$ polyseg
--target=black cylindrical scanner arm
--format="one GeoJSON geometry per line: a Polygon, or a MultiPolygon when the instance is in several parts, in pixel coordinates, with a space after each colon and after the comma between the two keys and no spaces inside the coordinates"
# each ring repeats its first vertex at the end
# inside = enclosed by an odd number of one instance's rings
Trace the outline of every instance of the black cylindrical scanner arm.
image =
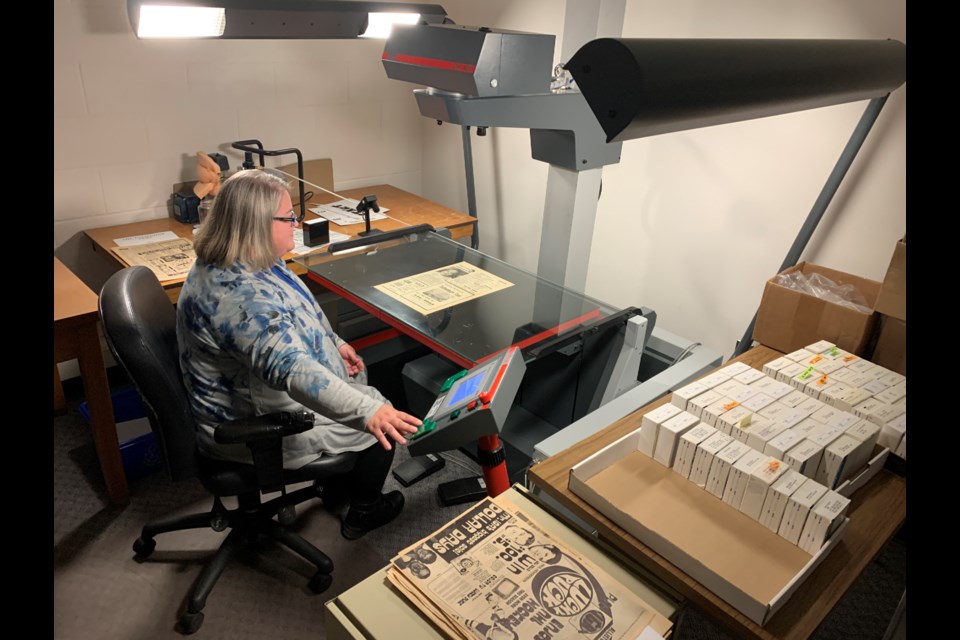
{"type": "Polygon", "coordinates": [[[719,39],[648,39],[602,38],[587,43],[565,64],[606,134],[607,143],[775,115],[885,96],[905,82],[906,45],[894,40],[813,40],[719,39]]]}

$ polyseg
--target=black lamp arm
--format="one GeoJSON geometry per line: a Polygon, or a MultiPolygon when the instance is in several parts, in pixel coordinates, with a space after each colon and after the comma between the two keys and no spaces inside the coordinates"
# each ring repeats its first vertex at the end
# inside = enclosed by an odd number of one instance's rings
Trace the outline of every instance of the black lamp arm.
{"type": "Polygon", "coordinates": [[[303,220],[305,216],[305,200],[303,158],[300,150],[295,148],[291,148],[276,150],[267,150],[263,148],[263,144],[258,140],[244,140],[231,143],[231,147],[245,152],[244,168],[253,168],[252,161],[252,154],[257,153],[259,157],[259,164],[261,167],[265,166],[265,156],[271,156],[271,157],[295,154],[297,158],[298,174],[298,188],[300,208],[300,214],[299,219],[303,220]],[[256,145],[254,148],[250,145],[256,145]]]}

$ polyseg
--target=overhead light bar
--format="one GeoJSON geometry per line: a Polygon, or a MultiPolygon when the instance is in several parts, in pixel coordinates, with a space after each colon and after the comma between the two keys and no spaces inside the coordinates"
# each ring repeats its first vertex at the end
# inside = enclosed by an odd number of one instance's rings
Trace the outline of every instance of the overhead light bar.
{"type": "Polygon", "coordinates": [[[607,136],[607,143],[775,115],[885,96],[906,82],[906,46],[897,40],[717,39],[650,39],[604,38],[585,43],[565,65],[607,136]]]}
{"type": "Polygon", "coordinates": [[[140,6],[136,33],[139,38],[189,38],[222,37],[225,27],[225,9],[221,7],[207,7],[164,5],[145,5],[140,6]]]}
{"type": "Polygon", "coordinates": [[[368,16],[368,26],[366,31],[359,36],[364,38],[385,39],[391,35],[394,24],[409,25],[417,24],[420,20],[420,14],[416,13],[370,13],[368,16]]]}
{"type": "Polygon", "coordinates": [[[393,24],[434,24],[451,23],[441,5],[397,2],[371,2],[340,0],[127,0],[128,16],[134,31],[139,38],[212,38],[235,39],[325,39],[384,38],[389,37],[393,24]]]}

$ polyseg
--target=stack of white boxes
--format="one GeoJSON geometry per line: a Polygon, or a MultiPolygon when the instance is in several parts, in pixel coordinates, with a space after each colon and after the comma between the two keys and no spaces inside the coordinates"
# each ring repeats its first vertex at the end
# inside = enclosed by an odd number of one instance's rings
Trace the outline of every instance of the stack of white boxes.
{"type": "Polygon", "coordinates": [[[850,500],[834,491],[866,465],[877,443],[906,458],[906,378],[836,347],[825,340],[765,364],[762,371],[735,362],[674,392],[670,402],[642,416],[640,450],[813,555],[818,551],[842,520],[850,500]]]}

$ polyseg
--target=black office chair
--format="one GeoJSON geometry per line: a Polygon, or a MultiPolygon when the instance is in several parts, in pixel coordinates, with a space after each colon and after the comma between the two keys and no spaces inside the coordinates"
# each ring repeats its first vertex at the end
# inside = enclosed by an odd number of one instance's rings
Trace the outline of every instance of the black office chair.
{"type": "Polygon", "coordinates": [[[276,412],[252,419],[221,424],[214,433],[219,443],[246,443],[252,453],[250,465],[213,459],[199,454],[188,394],[182,380],[177,347],[175,309],[153,272],[144,266],[132,266],[115,273],[104,285],[98,301],[106,339],[118,363],[123,367],[142,396],[151,426],[158,440],[172,482],[196,477],[214,497],[211,512],[170,518],[147,524],[133,546],[137,559],[144,559],[154,551],[156,534],[195,528],[232,529],[214,556],[203,569],[189,595],[185,611],[179,618],[179,632],[190,634],[201,628],[205,601],[235,551],[264,534],[285,545],[315,565],[318,570],[308,583],[311,590],[319,594],[331,586],[333,565],[329,557],[288,527],[295,517],[294,505],[318,496],[316,487],[325,479],[348,472],[355,464],[356,454],[325,455],[294,471],[282,470],[280,438],[309,429],[313,423],[313,413],[276,412]],[[238,509],[227,510],[220,498],[237,495],[238,509]],[[314,485],[286,493],[286,485],[313,480],[314,485]],[[280,496],[261,504],[260,493],[280,490],[280,496]]]}

